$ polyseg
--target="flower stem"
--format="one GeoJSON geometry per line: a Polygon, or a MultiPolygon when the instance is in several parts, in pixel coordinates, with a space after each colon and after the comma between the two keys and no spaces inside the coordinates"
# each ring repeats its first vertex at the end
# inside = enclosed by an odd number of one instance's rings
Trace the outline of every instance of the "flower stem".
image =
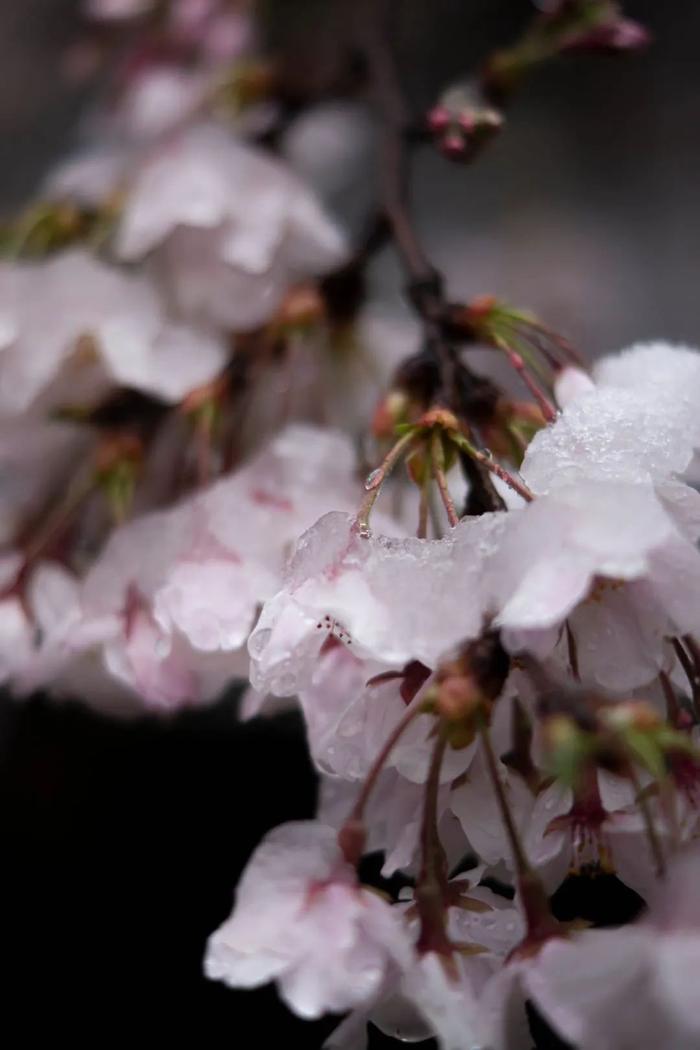
{"type": "Polygon", "coordinates": [[[367,493],[358,512],[356,524],[359,528],[368,526],[370,513],[378,496],[382,486],[402,455],[408,450],[415,439],[415,435],[412,431],[403,435],[388,452],[379,467],[371,473],[365,485],[367,493]]]}
{"type": "Polygon", "coordinates": [[[664,855],[650,809],[648,797],[640,785],[636,770],[630,765],[629,776],[636,793],[636,801],[642,817],[649,846],[654,860],[657,876],[662,879],[665,875],[666,867],[664,855]]]}
{"type": "Polygon", "coordinates": [[[503,468],[489,455],[475,448],[463,435],[452,438],[469,456],[484,466],[489,471],[503,480],[510,488],[521,496],[527,502],[534,501],[534,495],[524,482],[511,475],[503,468]]]}
{"type": "Polygon", "coordinates": [[[459,519],[448,486],[444,468],[444,455],[441,434],[436,430],[432,434],[431,447],[432,471],[440,493],[451,528],[457,526],[459,519]]]}
{"type": "Polygon", "coordinates": [[[440,786],[440,772],[448,740],[446,727],[443,723],[439,728],[434,746],[425,787],[420,837],[421,855],[421,868],[415,891],[416,906],[420,920],[420,932],[416,947],[419,952],[433,951],[445,957],[452,957],[453,948],[446,930],[446,906],[448,885],[446,856],[439,836],[438,823],[438,798],[440,786]]]}

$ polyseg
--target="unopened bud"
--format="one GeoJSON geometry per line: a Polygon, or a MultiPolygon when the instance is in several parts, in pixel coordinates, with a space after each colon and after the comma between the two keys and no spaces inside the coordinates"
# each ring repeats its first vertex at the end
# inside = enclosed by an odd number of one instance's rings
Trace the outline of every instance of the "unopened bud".
{"type": "Polygon", "coordinates": [[[451,159],[458,160],[470,160],[493,134],[499,130],[503,122],[502,115],[486,102],[477,85],[467,83],[457,85],[449,89],[428,116],[428,127],[435,137],[438,146],[442,153],[451,159]]]}
{"type": "Polygon", "coordinates": [[[338,834],[338,845],[347,861],[353,866],[357,866],[363,855],[366,843],[366,830],[363,821],[356,818],[350,818],[342,827],[338,834]]]}
{"type": "Polygon", "coordinates": [[[395,427],[406,420],[407,411],[409,406],[409,401],[405,393],[399,390],[391,390],[379,403],[375,410],[372,423],[372,432],[376,438],[389,438],[394,435],[395,427]]]}
{"type": "Polygon", "coordinates": [[[323,298],[317,287],[310,284],[296,286],[288,292],[277,312],[273,324],[281,329],[286,331],[306,328],[321,321],[326,313],[323,298]]]}
{"type": "Polygon", "coordinates": [[[658,713],[650,703],[646,701],[629,700],[617,703],[606,708],[602,713],[606,723],[612,727],[620,730],[633,729],[640,731],[647,731],[656,729],[662,724],[658,713]]]}

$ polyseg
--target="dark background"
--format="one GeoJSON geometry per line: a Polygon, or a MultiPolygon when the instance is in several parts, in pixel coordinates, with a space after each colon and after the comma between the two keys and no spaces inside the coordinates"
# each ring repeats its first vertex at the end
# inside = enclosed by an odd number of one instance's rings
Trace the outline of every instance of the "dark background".
{"type": "MultiPolygon", "coordinates": [[[[123,724],[104,721],[81,707],[37,700],[0,706],[0,949],[4,1027],[11,1048],[51,1040],[102,1047],[115,1041],[177,1038],[194,1047],[317,1046],[328,1025],[308,1026],[289,1018],[270,991],[240,995],[202,980],[200,966],[205,937],[229,911],[235,881],[256,840],[273,824],[312,813],[314,786],[295,718],[239,726],[231,702],[171,721],[123,724]]],[[[659,337],[695,342],[698,337],[700,114],[700,3],[640,2],[624,5],[653,29],[657,41],[648,54],[621,59],[579,58],[546,70],[529,83],[512,108],[508,130],[473,169],[453,168],[427,153],[419,158],[419,222],[437,261],[446,267],[456,293],[496,292],[537,311],[593,355],[639,339],[659,337]]],[[[0,7],[0,198],[6,210],[28,199],[49,165],[75,141],[78,118],[91,99],[87,89],[63,85],[60,72],[66,48],[77,36],[76,4],[70,0],[5,0],[0,7]]],[[[494,44],[508,42],[530,10],[526,0],[405,0],[407,28],[400,45],[415,105],[429,101],[435,89],[494,44]]],[[[327,0],[276,0],[282,39],[310,16],[298,47],[315,54],[333,46],[333,4],[327,0]]],[[[568,888],[560,908],[605,920],[629,907],[608,883],[568,888]]],[[[394,289],[390,266],[381,278],[394,289]]]]}

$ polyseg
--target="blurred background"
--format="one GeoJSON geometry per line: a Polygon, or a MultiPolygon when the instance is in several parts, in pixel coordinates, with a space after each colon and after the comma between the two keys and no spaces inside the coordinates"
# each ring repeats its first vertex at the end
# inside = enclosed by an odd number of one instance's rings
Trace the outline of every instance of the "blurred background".
{"type": "MultiPolygon", "coordinates": [[[[236,724],[233,701],[168,722],[110,723],[74,705],[55,706],[40,699],[0,706],[0,954],[3,966],[3,1006],[21,1026],[9,1045],[23,1048],[49,1036],[102,1047],[116,1037],[177,1036],[199,1047],[254,1044],[318,1046],[329,1025],[307,1026],[290,1019],[269,991],[239,996],[200,978],[204,939],[229,911],[233,885],[248,854],[267,827],[311,812],[315,789],[295,717],[243,726],[236,724]]],[[[656,41],[647,53],[620,58],[582,57],[550,65],[526,84],[509,111],[508,127],[473,167],[451,166],[427,148],[417,160],[416,201],[419,225],[436,263],[445,269],[455,295],[494,293],[536,312],[591,356],[654,337],[696,343],[700,337],[700,199],[700,4],[691,0],[629,0],[624,10],[650,27],[656,41]]],[[[0,206],[5,213],[29,199],[52,164],[77,142],[80,120],[92,104],[101,79],[72,85],[65,77],[66,55],[80,34],[79,0],[4,0],[0,7],[0,206]]],[[[406,0],[400,48],[405,78],[417,112],[429,105],[442,87],[494,47],[510,42],[532,10],[529,0],[406,0]]],[[[271,39],[301,76],[316,77],[317,90],[342,29],[342,15],[333,0],[267,0],[271,39]]],[[[380,293],[401,307],[396,270],[391,259],[382,259],[373,273],[380,293]]]]}

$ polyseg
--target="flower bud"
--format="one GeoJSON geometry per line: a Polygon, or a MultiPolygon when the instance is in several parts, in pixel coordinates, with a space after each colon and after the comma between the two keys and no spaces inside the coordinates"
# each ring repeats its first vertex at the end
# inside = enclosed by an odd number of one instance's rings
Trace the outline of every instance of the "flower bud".
{"type": "Polygon", "coordinates": [[[428,127],[442,153],[449,158],[458,161],[470,161],[503,125],[503,118],[500,112],[486,102],[477,88],[471,84],[462,84],[450,88],[429,114],[427,120],[428,127]]]}

